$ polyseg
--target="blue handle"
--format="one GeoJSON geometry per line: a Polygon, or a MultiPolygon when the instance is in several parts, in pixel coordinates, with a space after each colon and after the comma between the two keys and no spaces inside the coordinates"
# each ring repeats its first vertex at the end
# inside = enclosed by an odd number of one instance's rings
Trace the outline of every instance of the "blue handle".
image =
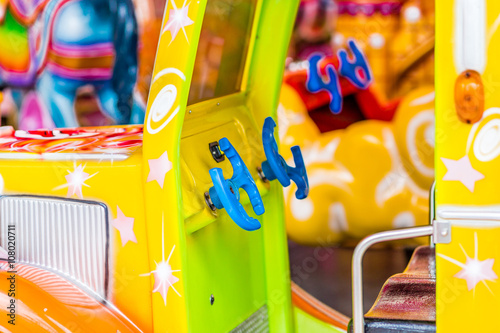
{"type": "Polygon", "coordinates": [[[291,148],[295,164],[295,168],[289,166],[278,152],[277,142],[274,137],[274,130],[276,126],[274,120],[270,117],[265,119],[262,136],[264,147],[264,149],[267,160],[262,163],[262,170],[266,178],[271,181],[276,179],[280,182],[282,186],[287,187],[291,184],[291,180],[294,181],[297,187],[296,195],[297,199],[304,199],[308,196],[309,188],[307,173],[301,151],[300,147],[296,146],[291,148]]]}
{"type": "Polygon", "coordinates": [[[341,113],[343,101],[340,89],[339,77],[335,69],[332,65],[328,65],[326,69],[328,80],[327,82],[322,78],[319,66],[319,63],[323,57],[319,54],[314,54],[309,59],[309,69],[306,83],[306,87],[310,92],[315,93],[322,91],[326,91],[330,97],[330,102],[329,106],[332,113],[337,114],[341,113]]]}
{"type": "Polygon", "coordinates": [[[236,224],[246,231],[253,231],[259,229],[261,225],[259,221],[249,216],[248,215],[239,201],[240,199],[239,189],[242,188],[248,195],[254,210],[257,215],[262,215],[265,211],[262,199],[255,183],[248,169],[239,155],[227,138],[223,138],[219,142],[220,149],[223,151],[233,167],[233,174],[232,178],[228,180],[224,179],[222,169],[218,168],[214,168],[209,171],[214,186],[209,189],[210,198],[217,209],[225,209],[236,224]]]}
{"type": "Polygon", "coordinates": [[[340,69],[339,71],[341,75],[347,78],[357,87],[361,89],[366,89],[370,84],[372,79],[371,76],[371,72],[367,62],[366,58],[360,50],[354,40],[349,40],[348,45],[352,53],[354,58],[352,62],[349,60],[348,55],[346,50],[340,50],[338,53],[340,60],[340,69]],[[358,74],[357,71],[358,68],[363,70],[364,76],[363,80],[358,74]]]}

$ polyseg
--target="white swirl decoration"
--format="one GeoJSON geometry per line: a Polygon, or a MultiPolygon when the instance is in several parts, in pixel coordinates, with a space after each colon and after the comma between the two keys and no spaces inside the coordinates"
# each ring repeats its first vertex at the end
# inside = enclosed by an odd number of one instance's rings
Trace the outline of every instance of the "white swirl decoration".
{"type": "Polygon", "coordinates": [[[500,156],[500,108],[491,108],[484,113],[483,120],[473,126],[469,135],[467,149],[467,153],[470,149],[472,144],[474,154],[477,159],[482,162],[488,162],[500,156]]]}
{"type": "MultiPolygon", "coordinates": [[[[181,108],[178,104],[175,108],[175,105],[178,99],[178,88],[173,84],[168,84],[162,88],[154,100],[151,106],[146,123],[148,133],[152,134],[156,134],[163,130],[177,114],[181,108]]],[[[184,81],[186,80],[185,75],[179,70],[175,68],[166,68],[158,73],[154,78],[152,83],[156,82],[161,78],[167,75],[174,74],[184,81]]]]}
{"type": "Polygon", "coordinates": [[[434,114],[432,110],[428,110],[421,112],[411,119],[408,125],[406,135],[407,147],[410,159],[415,168],[423,175],[427,177],[434,177],[434,169],[426,164],[420,157],[417,143],[423,140],[417,136],[422,134],[418,130],[425,126],[424,133],[423,131],[425,145],[426,144],[431,147],[434,147],[434,114]]]}

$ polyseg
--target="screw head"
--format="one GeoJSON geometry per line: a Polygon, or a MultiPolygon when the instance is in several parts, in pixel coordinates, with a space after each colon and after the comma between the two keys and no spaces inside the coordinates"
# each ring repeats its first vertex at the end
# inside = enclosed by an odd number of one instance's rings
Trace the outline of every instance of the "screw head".
{"type": "Polygon", "coordinates": [[[213,305],[215,300],[214,296],[215,295],[211,294],[210,299],[210,304],[213,305]]]}

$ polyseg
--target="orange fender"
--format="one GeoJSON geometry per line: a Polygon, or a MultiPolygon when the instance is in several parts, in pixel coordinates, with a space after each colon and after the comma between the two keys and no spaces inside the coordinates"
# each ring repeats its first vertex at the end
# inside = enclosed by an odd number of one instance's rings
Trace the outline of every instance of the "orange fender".
{"type": "Polygon", "coordinates": [[[0,332],[70,332],[74,333],[95,332],[109,332],[113,333],[138,332],[142,331],[111,305],[102,300],[98,300],[78,287],[58,275],[40,268],[15,263],[15,273],[9,273],[9,263],[0,260],[0,315],[3,319],[0,323],[0,332]],[[14,310],[7,308],[13,304],[14,310]]]}

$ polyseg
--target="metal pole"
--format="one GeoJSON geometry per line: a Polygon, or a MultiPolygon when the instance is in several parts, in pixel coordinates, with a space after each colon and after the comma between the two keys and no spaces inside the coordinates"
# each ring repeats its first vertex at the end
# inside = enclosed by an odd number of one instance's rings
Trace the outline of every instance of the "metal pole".
{"type": "MultiPolygon", "coordinates": [[[[432,185],[430,190],[429,203],[429,216],[430,224],[433,226],[436,215],[435,211],[436,211],[435,203],[436,185],[436,181],[434,181],[432,185]]],[[[431,236],[430,240],[430,244],[431,248],[435,247],[433,236],[431,236]]]]}
{"type": "Polygon", "coordinates": [[[362,264],[364,255],[369,248],[375,244],[383,242],[406,239],[428,236],[432,235],[434,227],[431,225],[426,226],[402,229],[383,232],[372,235],[365,238],[358,244],[354,251],[352,263],[352,285],[353,291],[352,295],[353,317],[353,333],[364,333],[365,329],[364,325],[363,296],[362,264]]]}

